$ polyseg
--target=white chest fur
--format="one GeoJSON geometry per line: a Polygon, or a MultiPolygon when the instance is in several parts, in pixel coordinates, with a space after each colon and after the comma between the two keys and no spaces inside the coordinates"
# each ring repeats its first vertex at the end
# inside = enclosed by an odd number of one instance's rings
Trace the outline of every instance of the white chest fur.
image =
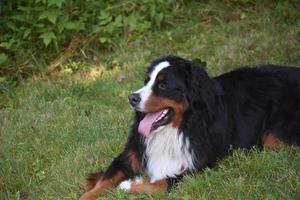
{"type": "Polygon", "coordinates": [[[147,160],[147,164],[146,169],[152,183],[153,182],[168,177],[176,177],[176,175],[180,175],[183,171],[188,170],[194,170],[193,159],[193,153],[189,149],[190,143],[188,139],[183,137],[183,133],[179,133],[177,128],[173,128],[171,125],[167,125],[167,126],[159,128],[152,133],[151,133],[150,137],[145,139],[146,148],[145,155],[144,155],[147,160]]]}

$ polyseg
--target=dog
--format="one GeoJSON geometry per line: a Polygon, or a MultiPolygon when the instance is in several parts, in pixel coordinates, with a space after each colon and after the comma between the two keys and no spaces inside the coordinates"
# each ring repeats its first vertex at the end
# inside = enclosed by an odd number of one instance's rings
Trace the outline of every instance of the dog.
{"type": "Polygon", "coordinates": [[[168,191],[181,180],[183,175],[195,173],[212,166],[219,160],[230,154],[234,149],[248,149],[254,146],[258,148],[268,148],[272,149],[279,145],[290,146],[300,146],[300,68],[274,65],[264,65],[253,67],[243,67],[213,78],[209,77],[205,70],[198,65],[188,60],[174,56],[168,56],[155,60],[150,66],[146,74],[144,87],[129,95],[129,102],[135,112],[135,120],[123,152],[116,157],[104,173],[90,174],[85,188],[86,190],[80,200],[92,200],[102,195],[107,189],[118,186],[122,189],[131,193],[148,193],[168,191]],[[149,175],[150,182],[144,183],[138,177],[145,173],[149,175]]]}

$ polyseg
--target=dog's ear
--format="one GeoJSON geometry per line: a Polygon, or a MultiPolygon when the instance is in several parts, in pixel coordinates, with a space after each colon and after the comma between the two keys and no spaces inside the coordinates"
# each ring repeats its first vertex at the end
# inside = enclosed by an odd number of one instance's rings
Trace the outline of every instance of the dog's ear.
{"type": "Polygon", "coordinates": [[[222,95],[222,90],[221,86],[216,80],[209,77],[205,70],[200,67],[202,66],[199,66],[193,63],[191,63],[189,69],[189,76],[188,74],[189,79],[187,84],[188,86],[188,101],[191,108],[191,109],[200,110],[205,110],[209,113],[208,114],[212,113],[214,108],[216,105],[218,97],[222,95]]]}

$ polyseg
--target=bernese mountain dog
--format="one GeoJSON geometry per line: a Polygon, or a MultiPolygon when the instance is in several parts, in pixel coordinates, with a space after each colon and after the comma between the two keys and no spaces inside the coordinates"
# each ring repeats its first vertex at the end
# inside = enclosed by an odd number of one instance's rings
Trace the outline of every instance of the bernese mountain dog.
{"type": "Polygon", "coordinates": [[[255,67],[243,67],[216,77],[212,78],[197,64],[182,58],[174,56],[168,56],[156,60],[151,64],[146,74],[144,87],[129,95],[129,102],[135,112],[135,121],[123,152],[116,157],[104,173],[91,174],[86,185],[86,191],[80,200],[89,200],[96,199],[108,189],[116,186],[131,193],[149,193],[169,190],[171,186],[178,183],[183,175],[195,173],[212,166],[219,160],[230,154],[235,149],[248,149],[254,146],[258,148],[273,148],[279,145],[300,146],[300,68],[274,65],[263,65],[255,67]],[[147,183],[138,178],[146,172],[149,178],[147,183]]]}

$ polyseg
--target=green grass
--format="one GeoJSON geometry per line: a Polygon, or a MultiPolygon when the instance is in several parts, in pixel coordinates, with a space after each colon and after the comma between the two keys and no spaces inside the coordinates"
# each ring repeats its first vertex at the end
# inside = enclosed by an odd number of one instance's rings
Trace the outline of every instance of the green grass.
{"type": "MultiPolygon", "coordinates": [[[[158,32],[151,33],[136,41],[116,44],[114,53],[103,55],[99,53],[99,62],[96,67],[86,63],[81,63],[83,69],[75,73],[60,72],[53,76],[41,76],[35,77],[12,91],[7,91],[0,96],[0,199],[78,199],[83,192],[81,185],[86,173],[105,169],[123,147],[130,128],[132,113],[127,103],[127,95],[141,86],[146,67],[152,59],[163,55],[174,54],[191,59],[198,58],[207,62],[207,70],[213,76],[230,70],[242,65],[253,65],[263,63],[270,63],[300,66],[300,18],[298,1],[281,1],[277,3],[268,2],[252,5],[246,1],[210,1],[206,3],[192,3],[178,11],[177,18],[170,21],[171,25],[158,32]],[[101,70],[101,75],[95,81],[85,74],[94,68],[101,70]]],[[[254,150],[247,152],[239,151],[221,162],[214,169],[208,169],[194,177],[185,177],[183,183],[169,194],[143,195],[133,196],[116,189],[108,192],[104,199],[265,199],[300,199],[300,149],[279,149],[275,151],[260,151],[254,150]]]]}

